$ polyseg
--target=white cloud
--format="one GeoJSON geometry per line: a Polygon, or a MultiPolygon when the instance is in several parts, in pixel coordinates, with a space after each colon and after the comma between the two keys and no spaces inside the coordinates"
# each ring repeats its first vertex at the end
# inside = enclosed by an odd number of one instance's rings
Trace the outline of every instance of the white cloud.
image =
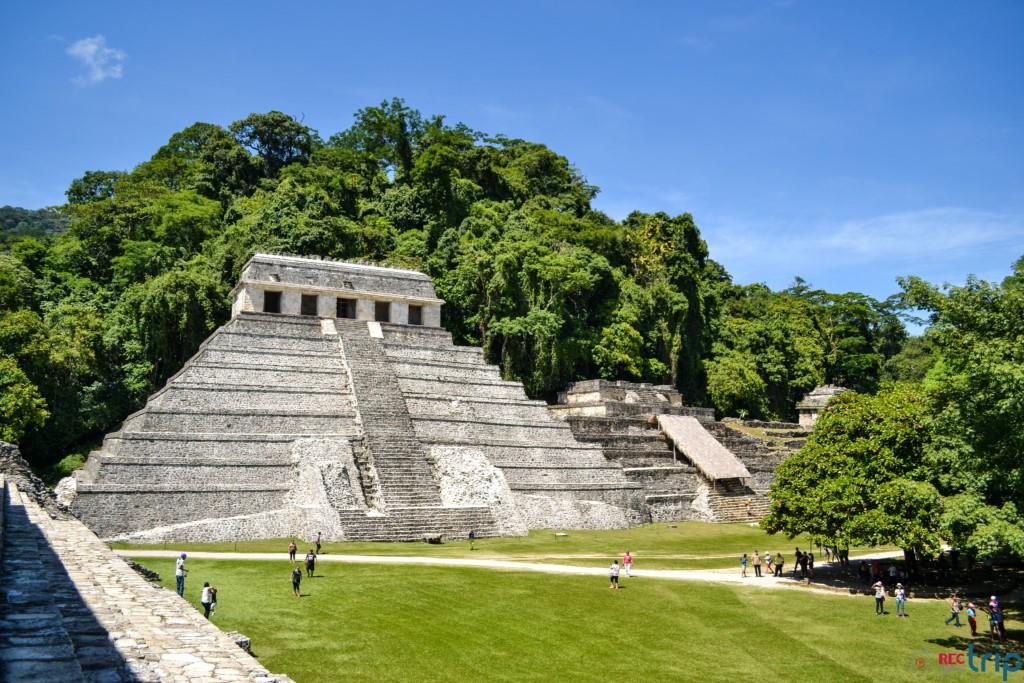
{"type": "Polygon", "coordinates": [[[773,218],[753,220],[727,216],[696,218],[709,245],[711,257],[724,265],[738,282],[763,281],[774,287],[786,286],[794,275],[802,275],[815,285],[836,291],[852,289],[883,297],[893,292],[893,280],[897,275],[917,274],[933,282],[960,281],[969,272],[992,280],[1006,274],[1009,263],[1024,253],[1024,215],[993,212],[957,207],[936,207],[859,219],[795,222],[773,218]]]}
{"type": "Polygon", "coordinates": [[[1020,216],[952,207],[941,207],[914,211],[888,214],[863,220],[846,221],[829,234],[824,235],[820,242],[822,247],[866,255],[884,253],[906,256],[962,250],[1004,241],[1013,238],[1024,239],[1024,217],[1020,216]]]}
{"type": "Polygon", "coordinates": [[[80,39],[71,44],[66,50],[67,54],[81,63],[85,69],[85,73],[73,79],[76,84],[83,85],[97,84],[107,79],[120,79],[123,74],[123,63],[126,58],[125,53],[119,49],[108,47],[104,35],[97,35],[92,37],[80,39]]]}

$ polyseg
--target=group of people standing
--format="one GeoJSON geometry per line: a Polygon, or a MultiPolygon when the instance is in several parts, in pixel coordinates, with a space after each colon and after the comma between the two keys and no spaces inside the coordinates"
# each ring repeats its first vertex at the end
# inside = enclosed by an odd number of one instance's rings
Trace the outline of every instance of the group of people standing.
{"type": "Polygon", "coordinates": [[[751,557],[744,553],[740,559],[741,569],[741,577],[747,577],[748,566],[752,566],[755,577],[762,577],[762,567],[764,567],[768,574],[781,578],[785,564],[785,559],[781,553],[766,553],[763,559],[756,549],[751,557]]]}

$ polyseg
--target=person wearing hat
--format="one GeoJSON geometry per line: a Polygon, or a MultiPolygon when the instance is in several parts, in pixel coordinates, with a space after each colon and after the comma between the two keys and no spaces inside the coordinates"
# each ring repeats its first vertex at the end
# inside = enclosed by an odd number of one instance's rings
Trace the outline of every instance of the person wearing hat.
{"type": "Polygon", "coordinates": [[[972,636],[977,636],[976,608],[973,602],[968,602],[966,613],[972,636]]]}
{"type": "Polygon", "coordinates": [[[185,576],[187,575],[187,570],[185,567],[185,561],[187,558],[187,553],[182,552],[176,562],[176,569],[175,573],[176,579],[176,591],[178,595],[183,597],[184,593],[185,576]]]}
{"type": "Polygon", "coordinates": [[[895,592],[896,606],[896,616],[906,618],[907,616],[905,608],[906,596],[906,592],[902,584],[903,583],[897,583],[895,592]]]}

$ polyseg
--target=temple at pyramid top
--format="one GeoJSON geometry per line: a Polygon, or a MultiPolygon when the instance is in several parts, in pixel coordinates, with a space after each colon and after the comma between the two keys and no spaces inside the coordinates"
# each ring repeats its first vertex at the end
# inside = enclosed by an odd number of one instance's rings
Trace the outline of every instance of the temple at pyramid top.
{"type": "Polygon", "coordinates": [[[326,318],[340,318],[440,327],[440,311],[443,301],[437,297],[429,277],[421,272],[362,264],[257,253],[243,267],[239,281],[232,291],[232,317],[244,312],[276,313],[326,318]]]}

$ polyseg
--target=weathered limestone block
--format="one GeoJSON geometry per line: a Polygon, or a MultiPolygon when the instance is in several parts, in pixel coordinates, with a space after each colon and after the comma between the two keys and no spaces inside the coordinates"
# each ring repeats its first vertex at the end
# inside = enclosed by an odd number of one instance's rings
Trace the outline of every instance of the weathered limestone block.
{"type": "Polygon", "coordinates": [[[601,502],[527,494],[513,492],[517,507],[526,524],[530,528],[571,529],[602,529],[627,528],[634,523],[630,518],[628,511],[620,507],[601,502]]]}
{"type": "Polygon", "coordinates": [[[526,535],[527,528],[515,506],[512,494],[502,472],[489,463],[483,453],[473,448],[450,446],[432,446],[430,450],[430,459],[440,485],[442,501],[446,507],[489,507],[501,535],[526,535]]]}

